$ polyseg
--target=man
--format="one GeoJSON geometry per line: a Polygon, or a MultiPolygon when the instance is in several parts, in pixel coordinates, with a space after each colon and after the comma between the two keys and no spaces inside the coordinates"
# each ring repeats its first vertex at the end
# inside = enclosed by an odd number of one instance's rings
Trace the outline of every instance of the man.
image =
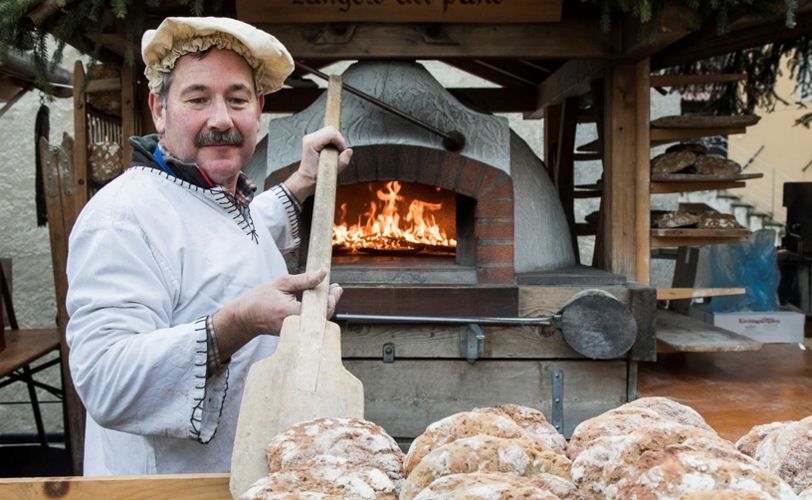
{"type": "MultiPolygon", "coordinates": [[[[287,181],[252,199],[254,186],[240,171],[255,149],[265,94],[279,89],[294,67],[289,53],[274,37],[231,18],[170,18],[143,36],[142,51],[150,88],[149,104],[158,135],[130,139],[134,149],[131,167],[92,198],[79,217],[70,237],[67,271],[69,282],[67,339],[71,349],[70,366],[76,388],[88,411],[84,473],[95,475],[228,471],[245,376],[251,364],[274,353],[283,318],[300,310],[296,294],[321,282],[325,272],[288,276],[281,252],[298,246],[298,216],[301,202],[314,192],[319,150],[331,143],[340,150],[339,170],[348,164],[352,153],[336,129],[323,129],[304,137],[300,168],[287,181]]],[[[342,290],[335,284],[330,289],[330,315],[342,290]]]]}

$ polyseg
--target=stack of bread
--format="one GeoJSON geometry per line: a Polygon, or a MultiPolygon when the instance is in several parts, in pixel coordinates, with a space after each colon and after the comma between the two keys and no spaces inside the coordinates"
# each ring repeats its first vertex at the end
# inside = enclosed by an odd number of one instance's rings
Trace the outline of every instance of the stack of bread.
{"type": "Polygon", "coordinates": [[[355,418],[318,418],[297,424],[274,437],[266,449],[266,453],[270,474],[256,482],[241,496],[239,500],[270,500],[344,498],[358,500],[370,500],[397,499],[400,483],[403,479],[403,454],[395,441],[380,427],[370,422],[355,418]]]}
{"type": "Polygon", "coordinates": [[[692,174],[714,176],[729,176],[741,173],[742,167],[736,162],[726,158],[709,154],[708,148],[702,144],[692,143],[681,143],[668,147],[666,152],[653,158],[651,162],[651,174],[655,176],[667,176],[673,174],[692,174]]]}
{"type": "Polygon", "coordinates": [[[400,495],[402,500],[458,499],[571,499],[580,498],[574,485],[570,480],[570,461],[566,456],[566,441],[538,410],[516,405],[503,405],[454,414],[432,424],[412,443],[404,463],[405,480],[400,495]]]}
{"type": "Polygon", "coordinates": [[[690,408],[668,399],[655,397],[640,399],[583,422],[575,428],[567,452],[572,461],[572,479],[585,499],[616,499],[637,498],[678,499],[756,498],[785,499],[797,498],[788,484],[750,457],[741,452],[730,442],[718,436],[699,414],[690,408]]]}
{"type": "Polygon", "coordinates": [[[750,432],[737,441],[736,446],[739,451],[753,458],[769,471],[778,475],[792,487],[794,491],[804,498],[812,499],[812,415],[799,421],[777,422],[753,427],[750,432]]]}

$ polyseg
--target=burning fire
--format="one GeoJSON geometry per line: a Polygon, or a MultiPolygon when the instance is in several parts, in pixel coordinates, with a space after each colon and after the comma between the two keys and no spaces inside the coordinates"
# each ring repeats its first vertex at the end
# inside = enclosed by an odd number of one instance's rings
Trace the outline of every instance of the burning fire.
{"type": "Polygon", "coordinates": [[[426,247],[435,249],[444,247],[452,251],[456,246],[456,240],[447,237],[446,232],[436,222],[433,213],[442,210],[442,203],[431,203],[416,199],[411,200],[404,218],[399,211],[398,202],[404,202],[405,197],[399,194],[401,190],[401,184],[395,180],[386,183],[385,188],[376,190],[376,196],[380,203],[372,199],[369,203],[370,209],[358,218],[355,224],[349,226],[346,221],[347,211],[347,203],[340,204],[339,223],[334,225],[332,242],[334,248],[348,249],[354,251],[370,249],[391,251],[410,250],[419,250],[426,247]]]}

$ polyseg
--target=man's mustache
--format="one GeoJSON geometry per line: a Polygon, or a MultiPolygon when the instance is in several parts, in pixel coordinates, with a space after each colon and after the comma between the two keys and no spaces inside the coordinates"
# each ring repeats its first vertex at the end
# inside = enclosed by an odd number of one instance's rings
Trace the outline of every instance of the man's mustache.
{"type": "Polygon", "coordinates": [[[197,147],[226,145],[229,146],[242,146],[244,139],[243,135],[238,130],[232,130],[228,131],[220,131],[200,132],[195,138],[195,146],[197,147]]]}

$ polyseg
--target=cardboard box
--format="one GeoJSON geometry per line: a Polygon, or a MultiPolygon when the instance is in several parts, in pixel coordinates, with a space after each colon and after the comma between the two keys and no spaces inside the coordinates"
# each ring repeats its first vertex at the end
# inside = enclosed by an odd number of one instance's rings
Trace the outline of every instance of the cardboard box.
{"type": "Polygon", "coordinates": [[[759,312],[748,311],[719,313],[710,312],[696,307],[691,307],[690,315],[713,325],[748,337],[763,343],[802,343],[804,339],[804,331],[805,315],[797,312],[787,310],[759,312]]]}

